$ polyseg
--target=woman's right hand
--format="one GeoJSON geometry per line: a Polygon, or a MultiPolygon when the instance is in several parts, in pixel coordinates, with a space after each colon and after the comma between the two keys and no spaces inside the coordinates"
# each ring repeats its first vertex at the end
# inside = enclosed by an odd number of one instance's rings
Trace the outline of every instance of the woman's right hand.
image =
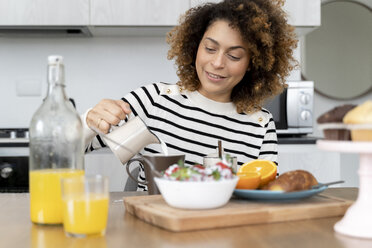
{"type": "Polygon", "coordinates": [[[103,99],[94,107],[88,112],[86,119],[88,126],[99,130],[104,133],[108,133],[112,125],[117,125],[120,121],[125,119],[127,115],[131,113],[130,106],[129,104],[121,100],[103,99]]]}

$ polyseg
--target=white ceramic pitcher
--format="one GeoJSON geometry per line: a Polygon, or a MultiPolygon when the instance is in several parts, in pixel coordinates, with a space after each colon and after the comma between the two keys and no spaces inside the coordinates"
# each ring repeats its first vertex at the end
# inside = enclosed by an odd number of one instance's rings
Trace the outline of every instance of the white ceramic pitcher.
{"type": "Polygon", "coordinates": [[[137,154],[138,154],[141,149],[150,144],[154,144],[155,143],[160,144],[160,141],[157,136],[153,133],[151,131],[138,115],[128,121],[123,125],[115,129],[109,133],[105,135],[100,134],[105,142],[115,155],[117,156],[123,165],[130,159],[137,154]]]}

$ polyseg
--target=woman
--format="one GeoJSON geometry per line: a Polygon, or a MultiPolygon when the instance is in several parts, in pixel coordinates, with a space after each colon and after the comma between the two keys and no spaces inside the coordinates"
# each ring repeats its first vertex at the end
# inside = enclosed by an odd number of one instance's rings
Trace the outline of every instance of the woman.
{"type": "MultiPolygon", "coordinates": [[[[168,33],[167,41],[170,46],[167,59],[174,59],[178,68],[177,73],[180,80],[177,84],[156,83],[142,87],[128,94],[120,100],[102,100],[84,116],[87,127],[97,128],[106,134],[113,125],[117,125],[128,117],[139,115],[154,133],[167,144],[170,153],[184,153],[186,157],[186,164],[202,163],[203,157],[216,151],[217,141],[222,140],[225,152],[237,157],[239,165],[254,159],[265,159],[277,162],[277,140],[275,126],[271,113],[261,107],[265,100],[281,92],[285,87],[285,78],[293,67],[295,61],[291,53],[296,44],[295,35],[291,26],[287,24],[285,14],[278,4],[271,0],[226,0],[220,3],[210,3],[188,10],[178,26],[168,33]]],[[[97,135],[87,150],[93,150],[105,145],[97,135]]],[[[158,145],[150,145],[143,150],[150,153],[160,153],[162,148],[158,145]]],[[[140,179],[145,180],[143,168],[140,168],[140,179]]],[[[87,139],[95,135],[92,133],[87,139]]],[[[138,186],[145,189],[143,185],[138,186]]]]}

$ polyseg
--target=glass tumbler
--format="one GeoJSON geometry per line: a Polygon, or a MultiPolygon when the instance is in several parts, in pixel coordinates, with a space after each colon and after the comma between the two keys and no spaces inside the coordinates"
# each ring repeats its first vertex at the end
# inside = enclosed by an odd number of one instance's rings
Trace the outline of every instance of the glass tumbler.
{"type": "Polygon", "coordinates": [[[61,179],[62,200],[63,204],[62,208],[63,212],[63,225],[66,235],[72,237],[103,236],[105,233],[107,223],[109,203],[108,178],[97,174],[96,176],[84,176],[69,178],[65,178],[61,179]]]}
{"type": "MultiPolygon", "coordinates": [[[[203,157],[203,165],[207,168],[213,166],[218,163],[223,161],[222,160],[220,157],[212,155],[208,155],[208,156],[203,157]]],[[[237,161],[237,157],[233,156],[229,156],[231,157],[226,157],[227,162],[231,164],[233,172],[236,173],[238,169],[237,161]]]]}

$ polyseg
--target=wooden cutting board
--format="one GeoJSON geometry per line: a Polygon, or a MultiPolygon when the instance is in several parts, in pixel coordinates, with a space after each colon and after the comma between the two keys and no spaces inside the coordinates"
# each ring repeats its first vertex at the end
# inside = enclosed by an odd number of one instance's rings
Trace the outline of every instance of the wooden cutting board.
{"type": "Polygon", "coordinates": [[[165,202],[161,195],[133,196],[124,198],[124,203],[126,211],[144,221],[159,227],[175,232],[215,228],[264,223],[269,223],[318,218],[340,216],[344,214],[353,201],[338,198],[324,194],[320,194],[313,197],[293,202],[263,202],[240,199],[234,197],[223,207],[215,209],[205,210],[191,210],[179,209],[171,207],[165,202]]]}

